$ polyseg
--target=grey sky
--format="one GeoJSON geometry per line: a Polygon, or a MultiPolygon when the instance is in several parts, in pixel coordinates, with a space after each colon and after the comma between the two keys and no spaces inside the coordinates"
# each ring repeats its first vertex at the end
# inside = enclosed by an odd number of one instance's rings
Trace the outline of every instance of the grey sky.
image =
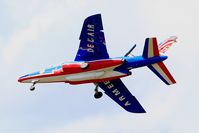
{"type": "Polygon", "coordinates": [[[199,3],[195,0],[184,1],[178,0],[124,0],[126,1],[104,0],[97,1],[89,0],[61,0],[56,2],[52,0],[0,0],[0,67],[1,71],[0,78],[1,83],[0,92],[0,132],[5,133],[37,133],[72,132],[79,133],[84,131],[90,133],[95,132],[99,133],[106,132],[120,133],[121,132],[130,133],[134,132],[139,133],[155,133],[153,132],[177,133],[198,132],[199,115],[198,98],[199,91],[198,84],[199,52],[198,37],[199,25],[198,7],[199,3]],[[66,61],[73,61],[79,44],[79,36],[84,19],[88,16],[101,12],[103,22],[107,45],[110,56],[123,56],[136,42],[135,56],[142,53],[144,41],[146,37],[157,37],[158,41],[162,41],[168,37],[174,35],[178,36],[178,42],[166,53],[169,57],[165,63],[177,81],[177,85],[167,86],[160,81],[151,71],[146,68],[137,69],[133,71],[133,75],[123,79],[126,85],[135,97],[136,96],[147,112],[146,114],[134,114],[126,112],[107,96],[99,100],[93,99],[94,85],[90,84],[82,85],[71,85],[62,83],[58,84],[46,84],[36,85],[37,89],[34,93],[29,91],[30,84],[19,84],[17,81],[18,77],[24,74],[66,61]]]}

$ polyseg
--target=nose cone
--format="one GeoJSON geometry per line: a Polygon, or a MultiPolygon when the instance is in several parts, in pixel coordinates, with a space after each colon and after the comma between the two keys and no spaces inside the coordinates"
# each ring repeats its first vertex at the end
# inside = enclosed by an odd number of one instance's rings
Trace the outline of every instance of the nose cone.
{"type": "Polygon", "coordinates": [[[22,83],[25,77],[26,79],[29,75],[28,74],[23,76],[22,76],[18,78],[18,82],[22,83]]]}
{"type": "Polygon", "coordinates": [[[24,79],[25,78],[20,78],[22,77],[18,78],[18,82],[23,83],[24,79]]]}
{"type": "Polygon", "coordinates": [[[18,78],[18,82],[22,83],[20,82],[22,82],[21,78],[18,78]]]}

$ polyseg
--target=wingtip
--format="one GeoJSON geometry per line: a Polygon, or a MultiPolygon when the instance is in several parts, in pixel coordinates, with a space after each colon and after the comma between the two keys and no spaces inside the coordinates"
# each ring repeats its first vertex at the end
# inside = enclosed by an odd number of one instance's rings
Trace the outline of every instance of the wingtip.
{"type": "Polygon", "coordinates": [[[134,105],[128,108],[124,108],[129,112],[134,113],[146,113],[145,109],[141,106],[141,104],[137,101],[138,102],[134,102],[133,104],[134,105]]]}
{"type": "Polygon", "coordinates": [[[146,111],[142,108],[138,109],[136,109],[130,112],[135,113],[146,113],[146,111]]]}
{"type": "Polygon", "coordinates": [[[147,113],[144,109],[142,110],[127,110],[128,112],[133,113],[142,114],[143,113],[147,113]]]}

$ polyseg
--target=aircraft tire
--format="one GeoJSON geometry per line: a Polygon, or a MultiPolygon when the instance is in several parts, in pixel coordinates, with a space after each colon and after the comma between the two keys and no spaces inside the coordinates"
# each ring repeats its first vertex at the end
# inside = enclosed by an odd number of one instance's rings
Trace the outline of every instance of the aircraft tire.
{"type": "Polygon", "coordinates": [[[96,92],[94,95],[95,99],[98,99],[102,97],[103,95],[103,93],[101,92],[96,92]]]}
{"type": "Polygon", "coordinates": [[[35,87],[33,86],[31,86],[30,91],[34,91],[35,89],[35,87]]]}

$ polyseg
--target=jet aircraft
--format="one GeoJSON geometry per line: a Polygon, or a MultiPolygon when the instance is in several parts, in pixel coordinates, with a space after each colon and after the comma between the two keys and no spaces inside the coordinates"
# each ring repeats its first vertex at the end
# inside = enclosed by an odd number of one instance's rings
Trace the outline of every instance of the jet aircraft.
{"type": "Polygon", "coordinates": [[[94,83],[96,87],[95,86],[94,92],[95,90],[94,97],[97,99],[102,97],[103,93],[99,91],[99,86],[104,92],[104,93],[126,110],[130,112],[137,113],[145,113],[145,110],[138,101],[135,96],[133,96],[124,84],[121,79],[122,78],[131,75],[131,71],[130,70],[146,66],[162,80],[165,84],[170,85],[176,83],[176,82],[164,64],[163,61],[167,59],[167,56],[164,54],[173,43],[176,42],[177,37],[173,36],[167,39],[158,45],[156,37],[146,38],[144,48],[142,55],[138,56],[132,55],[132,52],[136,45],[133,46],[123,57],[119,57],[111,58],[108,53],[106,47],[105,37],[104,35],[101,14],[97,14],[88,17],[85,19],[79,39],[80,39],[80,44],[74,61],[70,62],[66,62],[57,66],[48,68],[44,70],[31,73],[23,76],[18,79],[19,82],[24,83],[30,83],[32,84],[30,88],[31,91],[35,90],[35,84],[42,83],[47,83],[62,82],[71,84],[75,84],[94,83]]]}

